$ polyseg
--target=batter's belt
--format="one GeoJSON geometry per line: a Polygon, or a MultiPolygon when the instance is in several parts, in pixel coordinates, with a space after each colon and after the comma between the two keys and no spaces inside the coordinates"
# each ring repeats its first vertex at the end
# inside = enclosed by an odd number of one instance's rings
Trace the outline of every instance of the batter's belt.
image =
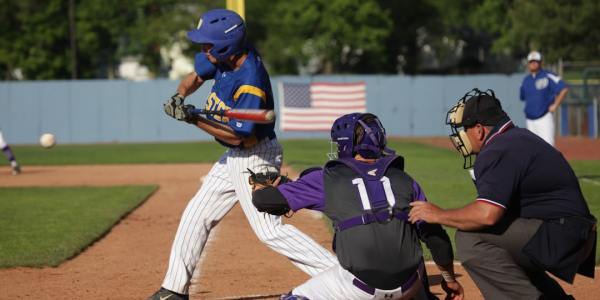
{"type": "Polygon", "coordinates": [[[276,136],[274,132],[270,132],[267,136],[260,138],[260,139],[255,136],[257,135],[251,135],[251,136],[244,139],[240,145],[232,145],[224,142],[216,138],[215,139],[217,142],[224,146],[228,148],[237,149],[249,149],[266,140],[272,140],[276,138],[276,136]]]}

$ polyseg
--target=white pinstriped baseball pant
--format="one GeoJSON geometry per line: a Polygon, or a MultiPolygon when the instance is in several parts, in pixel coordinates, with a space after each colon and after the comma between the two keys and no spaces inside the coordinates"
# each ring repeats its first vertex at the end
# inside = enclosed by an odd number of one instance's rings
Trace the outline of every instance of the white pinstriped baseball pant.
{"type": "Polygon", "coordinates": [[[7,144],[4,139],[2,132],[1,130],[0,133],[0,150],[7,146],[7,144]]]}
{"type": "Polygon", "coordinates": [[[246,149],[230,149],[215,163],[210,171],[206,176],[200,189],[188,204],[182,216],[171,251],[168,270],[161,287],[178,293],[187,294],[191,279],[204,247],[211,229],[225,216],[238,201],[250,224],[252,229],[261,241],[275,251],[289,258],[293,264],[311,276],[315,275],[337,264],[337,258],[306,235],[291,225],[283,224],[280,217],[258,212],[252,203],[251,188],[248,182],[249,175],[247,168],[256,172],[279,171],[282,161],[282,148],[276,139],[265,139],[252,148],[246,149]]]}
{"type": "Polygon", "coordinates": [[[306,297],[311,300],[328,299],[341,299],[364,300],[407,299],[425,300],[428,298],[422,286],[421,278],[419,279],[408,289],[404,291],[400,287],[392,290],[385,290],[375,289],[374,293],[370,294],[362,290],[353,284],[355,276],[341,266],[337,265],[326,271],[315,276],[299,286],[293,289],[292,294],[306,297]]]}

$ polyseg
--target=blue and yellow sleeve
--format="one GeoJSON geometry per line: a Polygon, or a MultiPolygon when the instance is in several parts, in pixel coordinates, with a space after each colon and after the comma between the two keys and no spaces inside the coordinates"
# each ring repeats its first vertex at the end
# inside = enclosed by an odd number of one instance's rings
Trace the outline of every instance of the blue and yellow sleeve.
{"type": "MultiPolygon", "coordinates": [[[[236,91],[233,97],[233,105],[232,109],[258,109],[264,106],[267,97],[266,92],[262,89],[253,85],[241,85],[236,91]]],[[[230,120],[228,125],[238,134],[248,138],[253,132],[255,123],[250,121],[230,120]]]]}

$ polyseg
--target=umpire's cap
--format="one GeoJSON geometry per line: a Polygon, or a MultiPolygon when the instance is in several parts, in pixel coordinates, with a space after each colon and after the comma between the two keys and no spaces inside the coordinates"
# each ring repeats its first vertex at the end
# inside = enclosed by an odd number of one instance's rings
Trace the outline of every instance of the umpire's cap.
{"type": "Polygon", "coordinates": [[[491,90],[484,92],[478,90],[475,94],[466,100],[463,115],[463,119],[461,125],[464,127],[471,127],[478,123],[487,126],[494,126],[496,125],[508,117],[508,115],[503,110],[500,101],[495,96],[493,91],[491,90]]]}

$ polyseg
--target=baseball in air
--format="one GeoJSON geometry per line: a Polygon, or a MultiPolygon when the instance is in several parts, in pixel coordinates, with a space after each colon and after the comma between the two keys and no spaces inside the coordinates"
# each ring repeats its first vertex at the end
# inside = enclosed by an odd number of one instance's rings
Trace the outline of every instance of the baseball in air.
{"type": "Polygon", "coordinates": [[[42,134],[40,138],[40,145],[45,148],[50,148],[54,146],[55,146],[56,142],[55,136],[53,134],[49,133],[44,133],[46,134],[42,134]]]}

